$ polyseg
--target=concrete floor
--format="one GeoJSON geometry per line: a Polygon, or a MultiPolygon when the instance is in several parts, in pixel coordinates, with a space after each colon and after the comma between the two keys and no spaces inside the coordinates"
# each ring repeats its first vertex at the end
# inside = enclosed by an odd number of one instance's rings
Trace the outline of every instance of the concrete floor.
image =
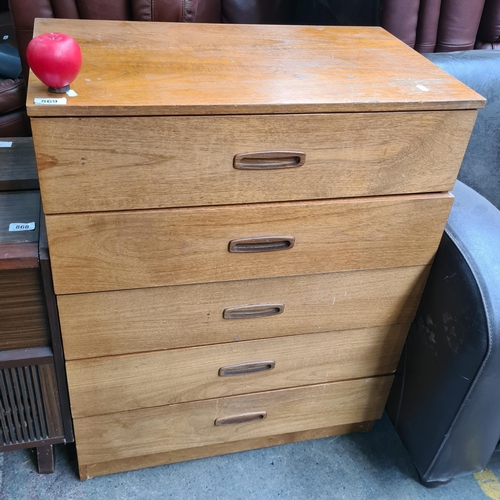
{"type": "Polygon", "coordinates": [[[77,477],[74,445],[56,447],[56,473],[48,475],[39,475],[36,470],[33,452],[28,450],[0,453],[0,500],[74,500],[97,499],[113,500],[198,499],[206,500],[291,499],[405,500],[436,499],[471,500],[491,499],[500,500],[500,453],[495,453],[483,475],[461,477],[435,489],[426,489],[419,484],[412,463],[388,419],[385,415],[370,433],[341,436],[188,462],[140,470],[81,481],[77,477]]]}

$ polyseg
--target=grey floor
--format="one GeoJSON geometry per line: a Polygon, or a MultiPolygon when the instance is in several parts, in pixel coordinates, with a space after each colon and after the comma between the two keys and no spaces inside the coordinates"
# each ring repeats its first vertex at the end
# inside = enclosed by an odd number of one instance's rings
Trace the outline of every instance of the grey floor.
{"type": "Polygon", "coordinates": [[[36,470],[33,452],[28,450],[0,453],[0,500],[12,500],[151,499],[218,499],[222,500],[255,499],[334,499],[364,500],[447,499],[462,500],[487,499],[500,500],[500,485],[495,478],[500,478],[500,453],[494,455],[487,467],[494,475],[488,478],[469,476],[457,478],[447,485],[428,490],[419,484],[410,459],[385,415],[370,433],[348,435],[181,463],[101,477],[81,482],[77,477],[74,447],[61,445],[56,448],[56,473],[49,475],[39,475],[36,470]]]}

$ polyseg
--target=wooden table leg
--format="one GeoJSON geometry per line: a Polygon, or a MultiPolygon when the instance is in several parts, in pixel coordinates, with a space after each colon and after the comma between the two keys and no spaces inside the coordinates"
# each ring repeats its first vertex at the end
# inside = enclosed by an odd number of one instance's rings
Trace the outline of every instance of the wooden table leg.
{"type": "Polygon", "coordinates": [[[54,473],[54,456],[53,445],[48,445],[42,446],[36,448],[37,452],[38,472],[42,474],[50,473],[54,473]]]}

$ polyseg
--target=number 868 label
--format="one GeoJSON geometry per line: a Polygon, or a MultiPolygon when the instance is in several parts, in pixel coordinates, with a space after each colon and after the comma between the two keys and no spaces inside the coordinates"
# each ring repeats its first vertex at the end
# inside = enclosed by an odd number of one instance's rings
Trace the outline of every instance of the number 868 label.
{"type": "Polygon", "coordinates": [[[18,231],[31,231],[35,229],[35,222],[31,222],[27,223],[13,223],[9,224],[9,232],[18,231]]]}

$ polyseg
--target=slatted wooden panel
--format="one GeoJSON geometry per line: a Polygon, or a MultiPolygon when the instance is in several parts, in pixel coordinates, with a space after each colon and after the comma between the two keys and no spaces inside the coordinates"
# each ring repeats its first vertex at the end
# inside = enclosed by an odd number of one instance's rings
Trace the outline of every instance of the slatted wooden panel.
{"type": "Polygon", "coordinates": [[[8,367],[0,369],[0,450],[30,443],[36,443],[62,437],[61,417],[57,395],[54,367],[50,362],[45,364],[8,367]]]}

